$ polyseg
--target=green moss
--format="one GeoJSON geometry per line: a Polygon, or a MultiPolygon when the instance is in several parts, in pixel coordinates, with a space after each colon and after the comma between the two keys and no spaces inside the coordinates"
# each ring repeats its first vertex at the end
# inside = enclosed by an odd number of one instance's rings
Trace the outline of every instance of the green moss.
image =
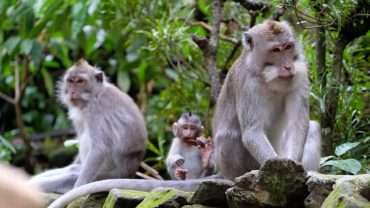
{"type": "Polygon", "coordinates": [[[125,198],[138,199],[143,199],[151,193],[139,191],[133,190],[124,190],[114,189],[110,191],[108,197],[107,197],[103,206],[103,208],[114,208],[115,204],[116,204],[118,199],[121,198],[125,198]]]}
{"type": "Polygon", "coordinates": [[[80,208],[81,206],[85,201],[88,197],[87,196],[83,196],[83,197],[78,198],[72,201],[67,207],[68,208],[80,208]]]}
{"type": "Polygon", "coordinates": [[[337,185],[333,191],[329,195],[325,200],[321,208],[344,208],[348,207],[359,208],[370,208],[370,202],[360,195],[359,191],[365,186],[369,185],[369,181],[370,177],[362,176],[358,176],[351,180],[337,182],[337,185]]]}
{"type": "Polygon", "coordinates": [[[156,207],[174,198],[177,194],[175,190],[171,190],[170,189],[162,191],[157,191],[151,192],[151,194],[146,197],[143,202],[142,202],[136,207],[141,208],[151,208],[156,207]]]}

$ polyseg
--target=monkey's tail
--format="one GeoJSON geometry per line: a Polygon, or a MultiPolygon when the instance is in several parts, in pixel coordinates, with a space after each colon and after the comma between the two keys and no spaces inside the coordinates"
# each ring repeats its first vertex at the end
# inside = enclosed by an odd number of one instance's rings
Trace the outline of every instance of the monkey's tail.
{"type": "MultiPolygon", "coordinates": [[[[48,208],[62,208],[75,199],[82,196],[94,193],[107,191],[114,188],[129,189],[144,191],[149,191],[155,188],[161,187],[168,188],[175,188],[184,191],[194,191],[199,185],[201,183],[205,181],[212,181],[212,179],[200,179],[187,180],[183,181],[169,180],[166,181],[158,180],[132,179],[111,179],[107,180],[103,180],[90,183],[73,189],[60,197],[48,206],[48,208]]],[[[213,179],[214,180],[221,180],[230,182],[231,181],[220,179],[213,179]]]]}

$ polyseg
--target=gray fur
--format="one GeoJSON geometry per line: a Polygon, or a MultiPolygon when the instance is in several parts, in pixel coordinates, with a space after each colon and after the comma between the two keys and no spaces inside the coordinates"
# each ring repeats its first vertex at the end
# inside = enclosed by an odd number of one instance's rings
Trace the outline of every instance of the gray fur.
{"type": "Polygon", "coordinates": [[[30,182],[37,184],[45,191],[63,193],[70,190],[71,188],[76,187],[99,180],[115,178],[128,178],[134,176],[145,154],[147,133],[143,116],[139,109],[130,97],[111,84],[107,82],[105,78],[103,80],[95,78],[102,72],[82,60],[77,63],[67,71],[59,87],[59,94],[60,100],[67,106],[69,116],[76,130],[80,146],[77,160],[69,166],[59,169],[51,170],[34,177],[30,182]],[[87,79],[86,86],[76,89],[79,92],[77,105],[71,101],[70,88],[67,81],[71,76],[83,77],[87,79]]]}
{"type": "Polygon", "coordinates": [[[185,179],[195,179],[207,176],[213,173],[213,160],[209,161],[208,167],[204,167],[201,151],[199,147],[195,145],[191,145],[184,142],[185,138],[183,137],[190,137],[195,140],[202,134],[203,127],[200,118],[196,115],[189,112],[182,114],[178,121],[173,124],[173,132],[175,136],[173,139],[171,146],[166,159],[166,167],[169,174],[173,180],[180,180],[176,176],[176,169],[179,168],[186,169],[187,171],[185,179]],[[184,124],[191,124],[193,128],[182,129],[184,124]]]}
{"type": "Polygon", "coordinates": [[[183,159],[184,163],[181,167],[188,170],[186,177],[186,179],[193,179],[200,178],[206,176],[207,170],[203,167],[201,155],[198,147],[194,146],[190,146],[181,141],[181,138],[174,138],[172,143],[168,154],[166,160],[166,164],[167,170],[170,175],[172,179],[176,180],[175,171],[177,166],[176,163],[179,159],[183,159]]]}
{"type": "Polygon", "coordinates": [[[257,169],[268,159],[276,157],[290,158],[300,163],[305,158],[303,165],[308,169],[318,169],[317,164],[320,154],[320,129],[316,127],[311,128],[315,133],[310,134],[311,138],[307,139],[311,145],[306,145],[306,140],[309,127],[309,119],[308,98],[309,84],[307,72],[303,57],[296,43],[290,51],[274,56],[268,54],[273,44],[288,42],[296,42],[291,29],[286,23],[267,21],[250,29],[247,33],[254,40],[243,43],[246,47],[227,75],[219,96],[213,121],[213,137],[215,141],[215,153],[216,163],[221,175],[229,179],[239,176],[250,170],[257,169]],[[279,71],[282,66],[291,66],[294,77],[290,80],[284,80],[277,76],[279,71]],[[267,77],[265,73],[267,69],[270,70],[267,77]],[[310,146],[310,152],[305,150],[310,146]]]}
{"type": "MultiPolygon", "coordinates": [[[[246,47],[227,75],[218,100],[213,121],[213,136],[215,143],[215,160],[219,172],[217,176],[223,178],[232,179],[254,169],[258,169],[263,162],[270,158],[279,157],[289,158],[302,163],[307,170],[317,170],[320,156],[320,126],[314,122],[309,122],[308,96],[309,84],[307,70],[303,55],[300,51],[291,29],[288,24],[269,21],[251,28],[247,33],[253,40],[249,43],[243,43],[246,47]],[[276,57],[260,52],[271,48],[274,44],[288,41],[295,43],[292,50],[285,55],[276,57]],[[289,81],[278,79],[281,68],[286,66],[291,66],[294,77],[289,81]],[[273,63],[265,66],[267,60],[273,63]]],[[[150,190],[156,187],[173,187],[185,190],[194,190],[200,182],[205,180],[167,181],[139,180],[116,179],[96,182],[77,188],[66,194],[52,204],[50,208],[60,208],[77,197],[91,193],[108,190],[112,188],[122,188],[144,190],[150,190]]]]}

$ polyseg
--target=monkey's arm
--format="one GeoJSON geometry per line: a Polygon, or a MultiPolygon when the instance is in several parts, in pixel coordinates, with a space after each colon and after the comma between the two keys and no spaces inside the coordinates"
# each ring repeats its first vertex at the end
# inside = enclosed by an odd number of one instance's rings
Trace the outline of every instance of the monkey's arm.
{"type": "Polygon", "coordinates": [[[244,131],[242,135],[242,141],[244,145],[252,156],[257,160],[259,164],[263,164],[266,160],[277,157],[278,156],[276,152],[265,134],[262,128],[258,127],[247,127],[244,131]]]}
{"type": "Polygon", "coordinates": [[[204,177],[209,176],[215,173],[216,167],[214,155],[214,153],[213,151],[208,159],[207,164],[204,168],[203,173],[202,171],[201,177],[204,177]]]}
{"type": "Polygon", "coordinates": [[[166,167],[168,172],[172,179],[176,179],[175,175],[175,171],[176,167],[181,166],[185,161],[184,162],[184,158],[181,154],[181,149],[180,142],[179,138],[174,138],[172,143],[168,154],[166,160],[166,167]]]}
{"type": "Polygon", "coordinates": [[[284,135],[286,140],[285,145],[284,151],[284,156],[290,159],[297,161],[301,161],[308,132],[309,122],[309,113],[308,100],[306,96],[302,96],[302,94],[298,95],[293,94],[289,99],[288,97],[286,105],[287,124],[284,135]]]}
{"type": "Polygon", "coordinates": [[[100,149],[96,148],[93,153],[91,152],[88,153],[85,163],[82,164],[81,171],[79,176],[74,186],[75,187],[76,187],[95,181],[97,176],[100,174],[99,169],[99,167],[103,165],[104,163],[104,155],[106,155],[109,153],[103,153],[100,149]]]}
{"type": "MultiPolygon", "coordinates": [[[[109,149],[103,141],[107,140],[109,137],[106,132],[99,128],[90,128],[89,132],[89,136],[90,142],[88,143],[81,143],[80,147],[81,149],[81,145],[89,145],[89,151],[81,165],[80,175],[79,175],[74,187],[76,187],[92,182],[96,180],[98,176],[100,176],[102,171],[106,171],[102,167],[106,164],[104,160],[106,159],[107,155],[109,155],[109,149]]],[[[98,119],[93,117],[88,120],[94,122],[98,121],[98,119]]]]}
{"type": "Polygon", "coordinates": [[[262,110],[260,106],[254,106],[247,108],[243,109],[238,112],[239,121],[241,126],[242,132],[242,143],[252,156],[256,159],[259,164],[263,164],[267,160],[278,156],[272,145],[266,135],[263,128],[263,120],[258,117],[261,113],[257,112],[262,110]]]}

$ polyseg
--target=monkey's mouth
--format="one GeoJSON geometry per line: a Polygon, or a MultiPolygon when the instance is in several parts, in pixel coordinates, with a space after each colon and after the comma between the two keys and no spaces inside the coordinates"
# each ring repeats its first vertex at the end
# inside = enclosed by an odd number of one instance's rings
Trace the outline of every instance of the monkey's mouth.
{"type": "Polygon", "coordinates": [[[183,139],[185,143],[187,143],[193,145],[197,145],[197,143],[196,139],[195,139],[191,137],[184,137],[183,139]]]}
{"type": "Polygon", "coordinates": [[[81,107],[81,108],[85,106],[86,102],[84,100],[77,98],[71,98],[70,101],[72,104],[73,105],[77,107],[81,107]]]}
{"type": "Polygon", "coordinates": [[[284,80],[289,80],[293,79],[294,75],[292,74],[284,76],[279,75],[278,78],[284,80]]]}

